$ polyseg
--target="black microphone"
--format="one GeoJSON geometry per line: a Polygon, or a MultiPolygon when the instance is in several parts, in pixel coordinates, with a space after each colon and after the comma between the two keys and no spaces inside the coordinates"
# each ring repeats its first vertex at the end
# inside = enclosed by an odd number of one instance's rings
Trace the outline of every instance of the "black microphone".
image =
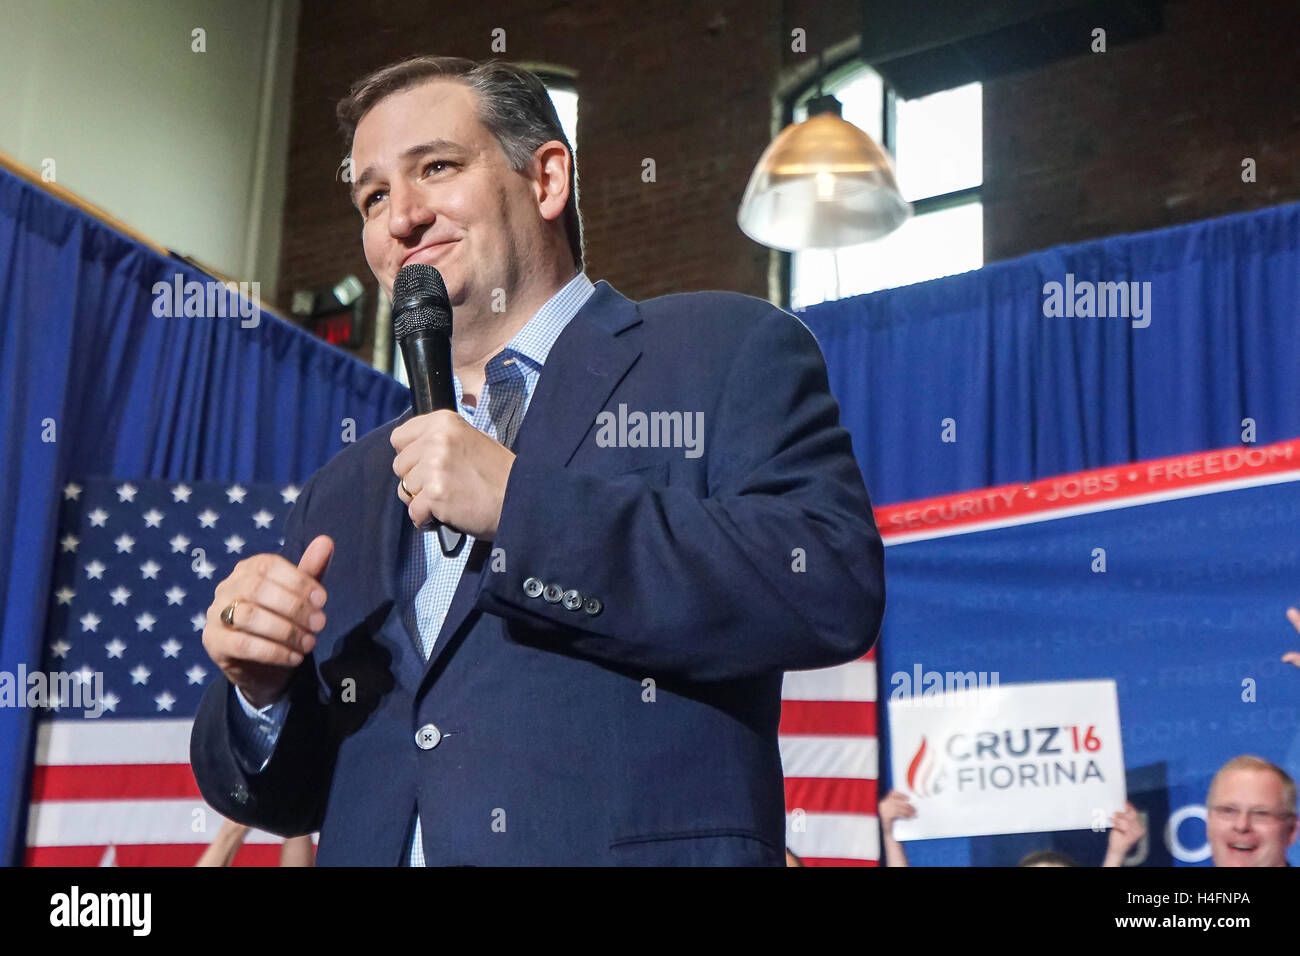
{"type": "MultiPolygon", "coordinates": [[[[441,409],[457,410],[451,364],[452,312],[444,281],[437,269],[425,263],[415,263],[401,268],[394,282],[392,317],[395,337],[400,346],[412,396],[414,413],[420,415],[441,409]]],[[[445,555],[452,555],[462,543],[462,533],[440,523],[437,528],[441,548],[445,555]]]]}

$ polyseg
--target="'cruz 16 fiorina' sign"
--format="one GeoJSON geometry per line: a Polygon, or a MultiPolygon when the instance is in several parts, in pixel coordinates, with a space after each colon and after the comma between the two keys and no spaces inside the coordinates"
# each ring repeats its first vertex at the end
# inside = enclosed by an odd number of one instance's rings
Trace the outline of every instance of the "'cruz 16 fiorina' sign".
{"type": "Polygon", "coordinates": [[[1009,684],[889,700],[893,787],[906,794],[917,811],[915,818],[895,820],[893,836],[906,840],[1108,827],[1110,814],[1124,808],[1126,788],[1115,682],[1109,679],[1065,682],[1009,684]]]}

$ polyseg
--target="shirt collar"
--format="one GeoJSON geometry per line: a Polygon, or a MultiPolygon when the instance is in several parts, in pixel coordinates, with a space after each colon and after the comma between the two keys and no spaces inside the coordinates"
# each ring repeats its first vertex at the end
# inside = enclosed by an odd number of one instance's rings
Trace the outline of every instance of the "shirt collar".
{"type": "Polygon", "coordinates": [[[568,324],[594,292],[594,286],[583,272],[578,272],[542,306],[518,333],[507,344],[501,354],[508,353],[526,359],[532,365],[540,369],[544,365],[555,342],[568,324]]]}

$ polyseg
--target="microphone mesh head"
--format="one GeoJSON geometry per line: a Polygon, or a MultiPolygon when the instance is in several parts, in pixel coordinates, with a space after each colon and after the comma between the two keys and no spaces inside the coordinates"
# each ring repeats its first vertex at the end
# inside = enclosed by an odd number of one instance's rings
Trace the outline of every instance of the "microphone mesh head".
{"type": "Polygon", "coordinates": [[[393,301],[393,317],[394,337],[399,343],[413,333],[428,331],[450,334],[452,325],[452,313],[443,278],[435,267],[426,263],[414,263],[401,268],[394,282],[393,301]]]}

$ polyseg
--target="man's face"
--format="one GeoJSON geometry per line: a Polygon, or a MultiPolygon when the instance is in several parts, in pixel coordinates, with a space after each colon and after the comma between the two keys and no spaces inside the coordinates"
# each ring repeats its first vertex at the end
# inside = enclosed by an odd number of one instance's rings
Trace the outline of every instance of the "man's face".
{"type": "Polygon", "coordinates": [[[1213,788],[1208,798],[1207,832],[1215,866],[1284,866],[1287,848],[1296,841],[1297,817],[1285,815],[1293,808],[1284,806],[1282,785],[1277,775],[1267,770],[1240,769],[1225,773],[1213,788]]]}
{"type": "Polygon", "coordinates": [[[394,280],[402,265],[418,262],[433,264],[443,276],[453,308],[468,303],[474,311],[486,312],[494,289],[516,289],[523,265],[539,240],[537,203],[528,178],[512,170],[497,140],[478,120],[475,92],[457,81],[434,80],[384,98],[361,118],[353,138],[354,203],[364,218],[362,238],[367,264],[390,297],[394,280]]]}

